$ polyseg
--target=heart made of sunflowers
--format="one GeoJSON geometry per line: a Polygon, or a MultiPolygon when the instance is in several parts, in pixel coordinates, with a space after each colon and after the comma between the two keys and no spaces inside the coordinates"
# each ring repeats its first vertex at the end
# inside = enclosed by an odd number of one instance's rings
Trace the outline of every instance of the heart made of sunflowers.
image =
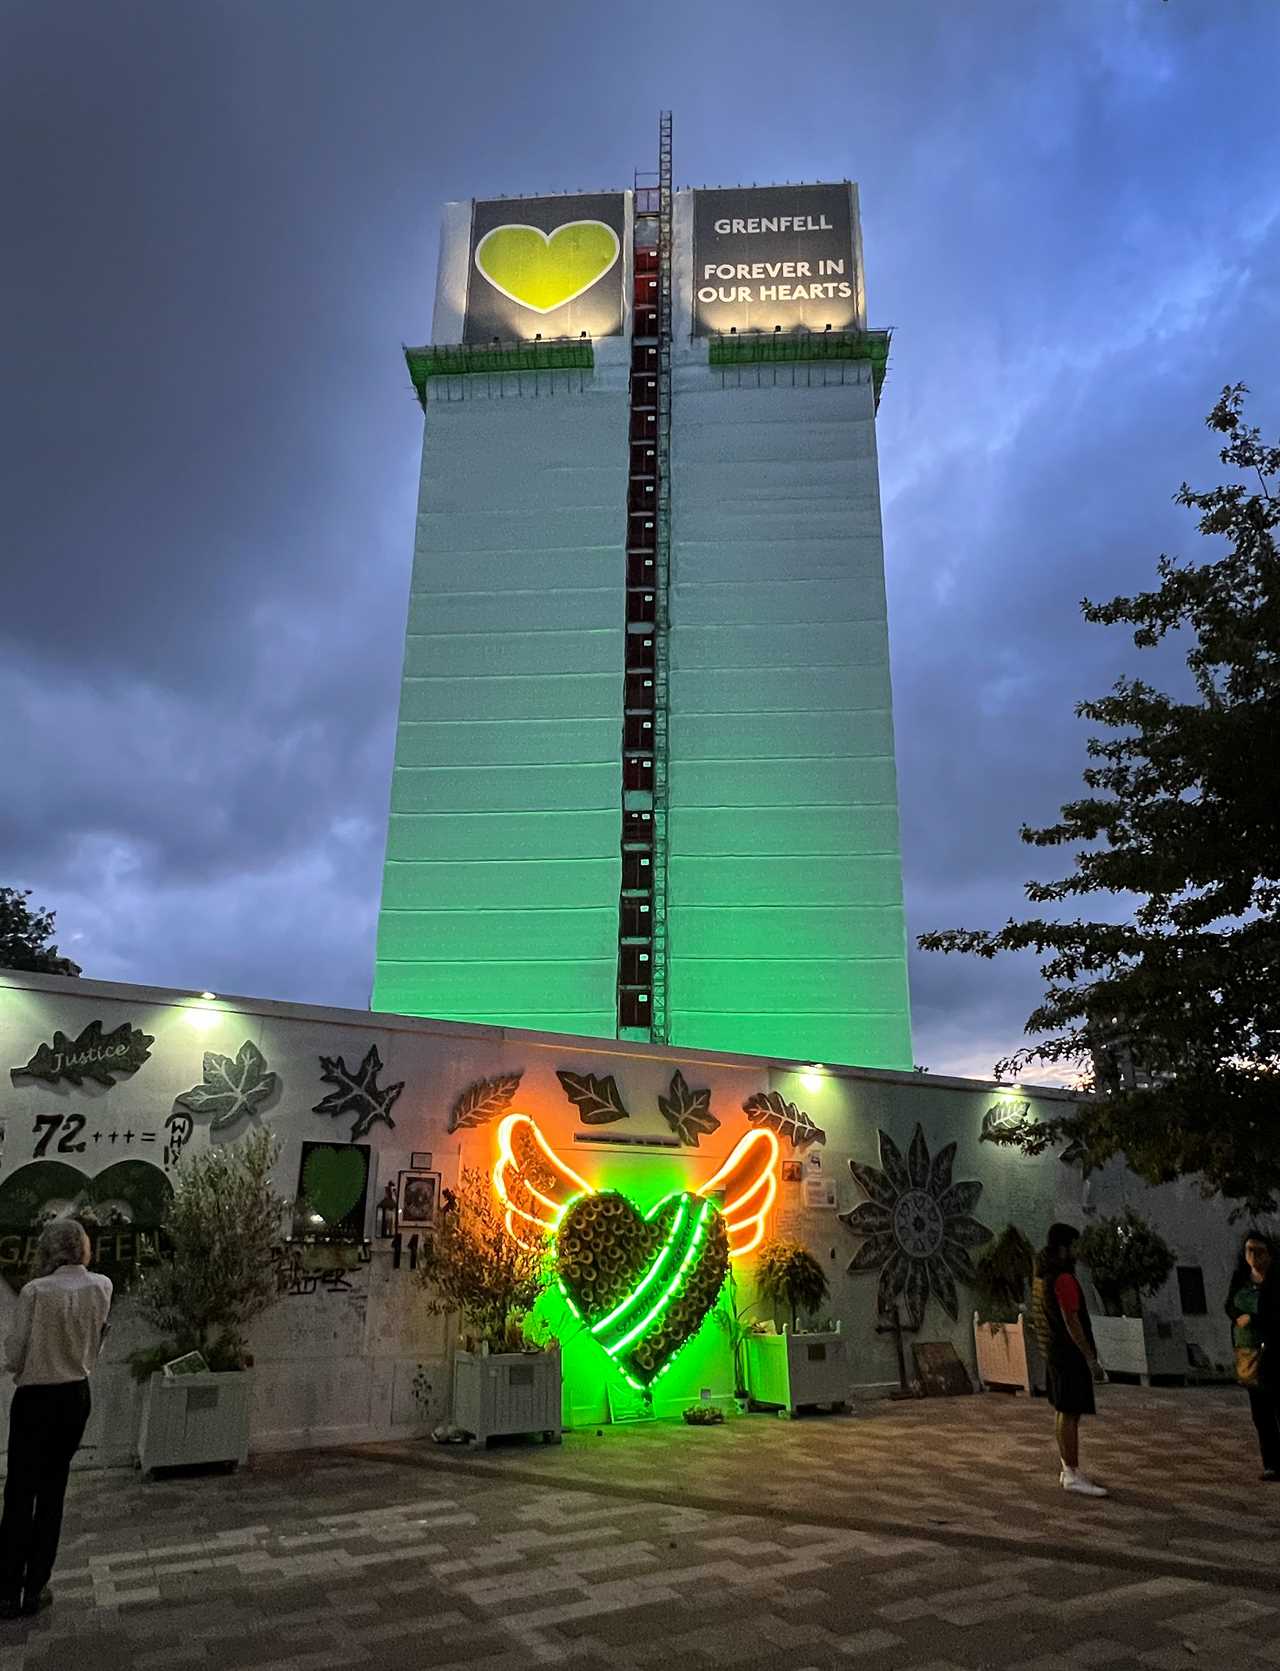
{"type": "Polygon", "coordinates": [[[729,1242],[724,1217],[712,1201],[684,1192],[670,1196],[644,1215],[626,1198],[614,1191],[581,1197],[565,1214],[556,1236],[555,1264],[564,1297],[605,1351],[632,1381],[645,1387],[666,1369],[678,1351],[697,1334],[720,1294],[728,1268],[729,1242]]]}
{"type": "Polygon", "coordinates": [[[511,1113],[500,1125],[493,1187],[504,1205],[507,1233],[527,1247],[551,1247],[557,1283],[569,1309],[633,1385],[645,1392],[701,1327],[719,1297],[731,1260],[751,1252],[759,1243],[777,1192],[778,1141],[770,1129],[753,1129],[742,1138],[724,1163],[695,1191],[674,1192],[644,1213],[618,1191],[598,1191],[563,1162],[528,1115],[511,1113]]]}

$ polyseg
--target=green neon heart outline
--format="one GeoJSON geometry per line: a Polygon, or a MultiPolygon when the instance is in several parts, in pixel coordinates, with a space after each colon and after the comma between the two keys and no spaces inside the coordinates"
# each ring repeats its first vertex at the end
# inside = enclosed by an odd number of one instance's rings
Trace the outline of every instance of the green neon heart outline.
{"type": "MultiPolygon", "coordinates": [[[[641,1369],[632,1355],[680,1295],[708,1237],[718,1231],[724,1243],[723,1255],[726,1268],[728,1259],[727,1237],[716,1204],[682,1190],[664,1197],[642,1217],[645,1223],[653,1223],[673,1201],[678,1203],[672,1223],[643,1273],[625,1294],[604,1316],[591,1323],[569,1290],[563,1276],[557,1275],[557,1287],[571,1314],[589,1331],[631,1386],[647,1396],[652,1384],[670,1369],[678,1353],[696,1337],[719,1296],[712,1299],[697,1326],[662,1362],[642,1379],[634,1372],[641,1369]],[[649,1291],[661,1288],[655,1300],[649,1291]]],[[[576,1201],[561,1218],[562,1227],[576,1201]]]]}

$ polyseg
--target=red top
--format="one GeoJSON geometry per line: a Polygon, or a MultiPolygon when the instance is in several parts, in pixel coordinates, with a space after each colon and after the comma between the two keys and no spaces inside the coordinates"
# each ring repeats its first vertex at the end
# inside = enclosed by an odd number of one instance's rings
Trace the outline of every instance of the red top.
{"type": "Polygon", "coordinates": [[[1064,1272],[1055,1279],[1054,1294],[1061,1310],[1065,1314],[1076,1314],[1081,1309],[1082,1293],[1080,1286],[1074,1275],[1064,1272]]]}

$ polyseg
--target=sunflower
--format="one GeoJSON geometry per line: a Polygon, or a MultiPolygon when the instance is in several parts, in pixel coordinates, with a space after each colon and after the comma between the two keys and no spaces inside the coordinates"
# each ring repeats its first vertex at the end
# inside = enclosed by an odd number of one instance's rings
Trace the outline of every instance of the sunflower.
{"type": "Polygon", "coordinates": [[[901,1295],[905,1305],[907,1329],[920,1329],[930,1294],[954,1321],[958,1318],[957,1281],[972,1283],[976,1277],[968,1250],[991,1240],[993,1232],[970,1215],[982,1192],[981,1182],[951,1182],[957,1144],[949,1143],[931,1159],[921,1125],[917,1124],[906,1159],[886,1132],[879,1130],[880,1168],[849,1161],[850,1169],[869,1199],[839,1215],[853,1233],[864,1239],[847,1268],[852,1274],[880,1269],[877,1312],[888,1315],[901,1295]]]}

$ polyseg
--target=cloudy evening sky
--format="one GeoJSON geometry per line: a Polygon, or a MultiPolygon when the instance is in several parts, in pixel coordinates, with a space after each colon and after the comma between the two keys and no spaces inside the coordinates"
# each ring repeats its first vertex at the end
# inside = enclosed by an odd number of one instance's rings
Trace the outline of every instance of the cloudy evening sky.
{"type": "MultiPolygon", "coordinates": [[[[1139,660],[1122,633],[1081,624],[1077,600],[1147,585],[1160,550],[1193,555],[1201,543],[1171,497],[1183,477],[1210,486],[1222,471],[1202,419],[1226,381],[1250,383],[1254,418],[1274,432],[1280,413],[1280,190],[1274,105],[1280,10],[1273,0],[818,0],[801,7],[656,2],[640,10],[579,3],[436,6],[417,0],[0,0],[3,414],[0,418],[0,878],[58,909],[60,945],[94,977],[363,1006],[368,1003],[422,431],[399,345],[428,339],[439,208],[449,198],[626,185],[655,159],[657,109],[673,107],[679,184],[854,177],[861,187],[871,323],[897,328],[879,425],[909,927],[995,926],[1020,907],[1022,882],[1059,862],[1018,842],[1020,820],[1045,821],[1077,787],[1085,733],[1071,709],[1139,660]]],[[[1034,966],[912,956],[917,1062],[980,1075],[1015,1044],[1039,988],[1034,966]]]]}

